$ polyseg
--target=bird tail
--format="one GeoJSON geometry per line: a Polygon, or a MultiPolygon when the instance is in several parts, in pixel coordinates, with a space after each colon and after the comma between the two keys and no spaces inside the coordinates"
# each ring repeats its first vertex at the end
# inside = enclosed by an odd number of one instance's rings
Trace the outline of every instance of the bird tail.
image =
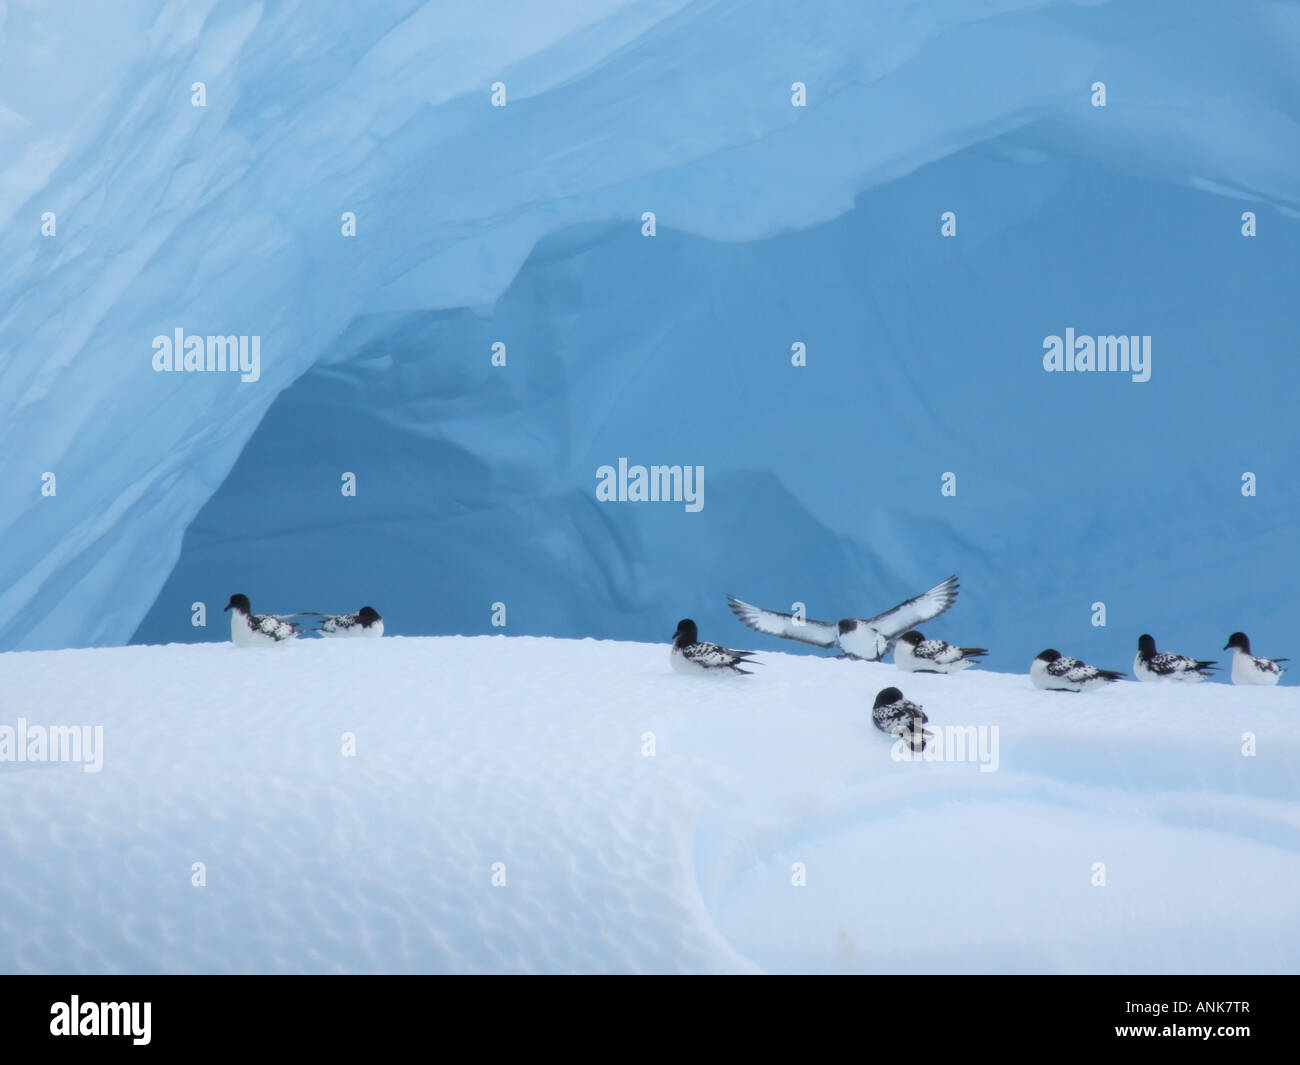
{"type": "Polygon", "coordinates": [[[750,666],[764,664],[752,660],[752,656],[757,652],[745,651],[739,651],[732,649],[728,649],[728,653],[735,655],[737,660],[731,667],[735,672],[746,675],[752,675],[753,670],[740,668],[741,665],[750,666]]]}
{"type": "Polygon", "coordinates": [[[1098,675],[1108,681],[1117,681],[1127,676],[1124,672],[1101,669],[1098,669],[1098,675]]]}
{"type": "Polygon", "coordinates": [[[974,647],[962,647],[959,648],[964,658],[969,658],[985,656],[989,653],[987,649],[974,647]]]}
{"type": "Polygon", "coordinates": [[[1197,660],[1194,667],[1194,671],[1203,674],[1207,674],[1219,668],[1218,663],[1212,660],[1197,660]]]}

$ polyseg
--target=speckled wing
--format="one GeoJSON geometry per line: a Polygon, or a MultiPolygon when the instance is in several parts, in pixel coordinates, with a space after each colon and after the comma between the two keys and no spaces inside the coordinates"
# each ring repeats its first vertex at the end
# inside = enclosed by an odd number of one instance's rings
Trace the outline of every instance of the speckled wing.
{"type": "Polygon", "coordinates": [[[897,636],[942,614],[954,604],[958,590],[958,578],[954,575],[925,592],[908,600],[881,614],[866,620],[865,624],[874,628],[892,642],[897,636]]]}
{"type": "Polygon", "coordinates": [[[683,657],[706,669],[737,668],[740,664],[745,663],[752,653],[731,650],[712,643],[695,643],[682,649],[683,657]]]}
{"type": "Polygon", "coordinates": [[[1062,656],[1047,665],[1046,670],[1047,674],[1053,677],[1074,682],[1080,682],[1088,679],[1096,673],[1095,669],[1071,657],[1062,656]]]}
{"type": "Polygon", "coordinates": [[[739,600],[733,596],[728,596],[729,605],[738,618],[748,627],[758,632],[825,648],[834,647],[838,640],[838,625],[812,619],[796,619],[793,615],[767,610],[739,600]]]}
{"type": "Polygon", "coordinates": [[[280,641],[297,637],[297,625],[279,616],[271,615],[255,615],[250,618],[250,622],[253,628],[274,639],[280,641]]]}
{"type": "Polygon", "coordinates": [[[1207,660],[1198,660],[1182,655],[1170,652],[1161,652],[1153,656],[1147,665],[1148,669],[1157,676],[1168,677],[1175,677],[1182,674],[1199,673],[1215,668],[1215,663],[1207,660]]]}
{"type": "Polygon", "coordinates": [[[873,710],[873,720],[876,727],[886,733],[902,739],[914,750],[922,751],[934,734],[923,728],[923,723],[928,722],[928,717],[920,706],[908,700],[904,699],[873,710]]]}
{"type": "Polygon", "coordinates": [[[873,716],[876,726],[887,732],[901,725],[911,726],[915,723],[928,723],[928,717],[920,706],[905,699],[873,710],[873,716]]]}
{"type": "Polygon", "coordinates": [[[916,659],[925,660],[944,665],[955,663],[964,657],[961,649],[941,640],[931,639],[923,641],[914,648],[912,653],[916,659]]]}
{"type": "Polygon", "coordinates": [[[347,614],[343,615],[324,615],[316,631],[331,635],[343,633],[352,628],[357,622],[357,614],[347,614]]]}
{"type": "Polygon", "coordinates": [[[1255,657],[1252,656],[1256,667],[1262,672],[1269,674],[1274,674],[1279,676],[1286,671],[1279,663],[1289,661],[1287,658],[1271,659],[1255,657]]]}
{"type": "Polygon", "coordinates": [[[1048,666],[1047,671],[1052,676],[1064,679],[1070,683],[1083,684],[1096,679],[1114,680],[1124,675],[1118,672],[1099,668],[1075,659],[1063,656],[1048,666]]]}

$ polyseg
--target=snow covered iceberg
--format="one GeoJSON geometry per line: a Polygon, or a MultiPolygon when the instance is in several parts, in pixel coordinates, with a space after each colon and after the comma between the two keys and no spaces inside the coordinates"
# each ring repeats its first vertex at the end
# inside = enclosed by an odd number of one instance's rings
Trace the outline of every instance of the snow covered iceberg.
{"type": "Polygon", "coordinates": [[[958,677],[902,675],[894,666],[766,653],[753,676],[718,680],[673,674],[665,645],[504,637],[315,641],[262,652],[219,645],[85,649],[7,655],[1,724],[102,728],[101,765],[0,759],[0,972],[109,973],[551,972],[1294,973],[1300,969],[1300,822],[1294,767],[1300,755],[1300,718],[1289,690],[1120,683],[1092,696],[1036,691],[1025,677],[972,670],[958,677]],[[926,709],[933,729],[989,734],[995,744],[948,747],[949,761],[898,761],[869,718],[875,691],[896,684],[926,709]],[[1242,898],[1267,920],[1242,920],[1242,898]]]}

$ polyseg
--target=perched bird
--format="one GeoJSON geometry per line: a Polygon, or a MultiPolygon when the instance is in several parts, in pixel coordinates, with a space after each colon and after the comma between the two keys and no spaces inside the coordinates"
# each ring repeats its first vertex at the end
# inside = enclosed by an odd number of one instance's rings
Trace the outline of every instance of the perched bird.
{"type": "Polygon", "coordinates": [[[934,734],[921,726],[928,721],[928,717],[919,705],[906,699],[897,687],[888,687],[880,691],[875,698],[872,716],[876,728],[890,735],[904,740],[913,751],[922,751],[934,734]]]}
{"type": "Polygon", "coordinates": [[[1234,632],[1223,649],[1233,649],[1233,661],[1231,671],[1231,682],[1236,685],[1276,685],[1285,671],[1278,663],[1288,661],[1288,658],[1270,659],[1253,656],[1249,640],[1244,633],[1234,632]]]}
{"type": "Polygon", "coordinates": [[[313,630],[324,637],[381,637],[384,633],[384,625],[382,617],[370,606],[363,606],[357,613],[338,615],[315,615],[321,618],[320,624],[313,630]]]}
{"type": "Polygon", "coordinates": [[[741,621],[755,631],[826,648],[838,647],[844,656],[875,662],[884,657],[900,634],[943,613],[954,603],[959,585],[954,575],[933,588],[869,619],[846,618],[834,623],[798,618],[793,615],[767,610],[728,596],[729,605],[741,621]]]}
{"type": "Polygon", "coordinates": [[[897,666],[905,671],[951,674],[977,664],[980,657],[989,653],[983,648],[954,646],[940,639],[926,639],[918,630],[909,630],[899,637],[895,648],[894,659],[897,666]]]}
{"type": "Polygon", "coordinates": [[[1055,649],[1047,649],[1039,654],[1030,666],[1030,677],[1035,686],[1043,690],[1081,692],[1103,687],[1125,675],[1121,672],[1100,669],[1073,658],[1063,656],[1055,649]]]}
{"type": "Polygon", "coordinates": [[[233,611],[231,621],[231,638],[233,643],[239,646],[271,646],[298,637],[298,624],[288,620],[286,616],[252,614],[250,601],[246,595],[237,593],[231,596],[228,604],[223,610],[233,611]]]}
{"type": "Polygon", "coordinates": [[[684,619],[679,622],[673,638],[671,664],[676,671],[686,673],[703,673],[718,674],[721,670],[750,675],[752,671],[741,668],[741,664],[752,664],[748,660],[754,652],[726,649],[716,644],[699,641],[697,625],[692,619],[684,619]]]}
{"type": "Polygon", "coordinates": [[[1199,660],[1169,652],[1157,653],[1154,637],[1144,634],[1139,637],[1138,648],[1134,664],[1134,673],[1139,681],[1150,681],[1169,680],[1187,682],[1201,682],[1217,668],[1217,663],[1211,660],[1199,660]]]}

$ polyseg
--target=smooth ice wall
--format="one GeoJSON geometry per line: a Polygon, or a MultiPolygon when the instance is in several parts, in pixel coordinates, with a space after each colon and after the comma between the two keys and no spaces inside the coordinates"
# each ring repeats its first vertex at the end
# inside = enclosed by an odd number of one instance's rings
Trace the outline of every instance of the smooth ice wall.
{"type": "Polygon", "coordinates": [[[213,614],[236,587],[269,609],[381,607],[393,632],[490,631],[491,602],[507,603],[509,632],[665,638],[685,612],[733,643],[751,639],[724,611],[724,591],[825,617],[876,611],[956,570],[965,589],[942,634],[995,647],[994,663],[1012,669],[1047,641],[1124,666],[1137,630],[1203,655],[1241,626],[1270,654],[1294,621],[1286,539],[1297,492],[1286,466],[1293,448],[1296,132],[1297,9],[1277,4],[992,5],[823,5],[814,12],[743,4],[575,4],[540,17],[524,3],[482,22],[473,10],[399,3],[360,13],[225,3],[209,10],[142,3],[108,24],[10,8],[0,31],[0,484],[0,647],[35,647],[220,636],[190,626],[189,603],[204,599],[213,614]],[[1152,335],[1152,381],[1043,373],[1042,339],[1065,331],[1152,335]],[[595,502],[595,469],[619,458],[706,467],[705,509],[595,502]],[[261,337],[260,380],[153,372],[151,341],[174,330],[261,337]],[[1108,603],[1107,629],[1089,625],[1092,601],[1108,603]],[[957,211],[958,236],[939,236],[942,211],[957,211]],[[358,472],[357,497],[338,494],[342,471],[358,472]],[[1243,210],[1258,213],[1259,236],[1239,235],[1243,210]],[[58,236],[39,236],[43,211],[57,212],[58,236]],[[1244,470],[1259,476],[1257,497],[1240,496],[1244,470]],[[207,107],[191,107],[193,81],[206,80],[207,107]],[[345,210],[357,213],[357,238],[339,235],[345,210]],[[808,85],[808,107],[790,106],[794,81],[808,85]],[[957,474],[957,497],[939,496],[942,473],[957,474]],[[808,366],[789,365],[794,341],[807,344],[808,366]],[[1107,107],[1090,106],[1096,80],[1107,82],[1107,107]],[[507,107],[491,107],[492,82],[506,84],[507,107]],[[507,344],[507,367],[489,365],[496,340],[507,344]],[[39,494],[46,471],[58,474],[58,496],[39,494]],[[644,211],[657,214],[657,236],[640,236],[644,211]]]}

